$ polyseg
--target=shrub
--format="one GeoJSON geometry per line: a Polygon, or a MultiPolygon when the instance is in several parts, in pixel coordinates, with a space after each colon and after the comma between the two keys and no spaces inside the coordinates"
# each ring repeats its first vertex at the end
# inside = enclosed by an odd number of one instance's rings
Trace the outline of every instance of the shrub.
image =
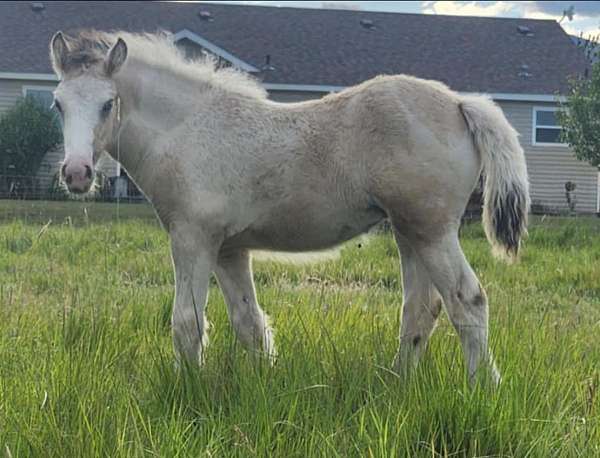
{"type": "MultiPolygon", "coordinates": [[[[593,64],[590,75],[584,78],[570,80],[570,95],[566,103],[562,105],[561,109],[557,114],[557,118],[562,128],[561,139],[572,147],[577,158],[588,162],[594,166],[600,166],[600,59],[593,64]]],[[[586,41],[583,49],[588,59],[592,61],[597,59],[600,47],[595,40],[591,39],[586,41]]]]}
{"type": "Polygon", "coordinates": [[[51,149],[58,145],[62,137],[61,130],[56,113],[32,97],[25,97],[19,101],[0,118],[0,173],[6,174],[8,167],[11,166],[11,173],[18,175],[30,175],[36,173],[45,154],[51,149]]]}

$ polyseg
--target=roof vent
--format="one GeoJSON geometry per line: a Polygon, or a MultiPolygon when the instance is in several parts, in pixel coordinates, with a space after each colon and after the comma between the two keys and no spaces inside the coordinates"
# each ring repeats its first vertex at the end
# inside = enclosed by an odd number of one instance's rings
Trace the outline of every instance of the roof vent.
{"type": "Polygon", "coordinates": [[[44,3],[40,2],[32,2],[30,5],[31,10],[35,12],[39,12],[45,10],[45,6],[44,3]]]}
{"type": "Polygon", "coordinates": [[[265,62],[261,68],[262,71],[273,71],[277,69],[272,65],[271,64],[271,58],[270,54],[267,54],[265,57],[265,62]]]}
{"type": "Polygon", "coordinates": [[[529,71],[529,67],[527,64],[523,64],[521,65],[520,65],[518,74],[517,74],[520,78],[527,79],[531,78],[533,76],[529,71]]]}
{"type": "Polygon", "coordinates": [[[373,30],[375,27],[375,25],[373,21],[369,19],[361,19],[360,21],[360,25],[364,28],[368,30],[373,30]]]}
{"type": "Polygon", "coordinates": [[[517,27],[517,29],[518,33],[524,36],[530,37],[534,36],[534,34],[531,30],[530,27],[521,25],[517,27]]]}
{"type": "Polygon", "coordinates": [[[206,10],[200,10],[198,14],[199,18],[205,21],[210,22],[214,21],[214,17],[213,17],[211,12],[206,10]]]}

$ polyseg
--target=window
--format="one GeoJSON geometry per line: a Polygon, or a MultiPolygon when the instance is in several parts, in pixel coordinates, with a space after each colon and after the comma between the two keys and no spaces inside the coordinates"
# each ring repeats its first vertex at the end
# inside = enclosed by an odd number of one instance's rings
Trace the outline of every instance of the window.
{"type": "MultiPolygon", "coordinates": [[[[25,97],[31,97],[41,104],[43,106],[49,109],[53,106],[54,100],[53,88],[45,86],[27,86],[27,85],[22,88],[24,98],[25,97]]],[[[62,132],[62,124],[61,119],[56,109],[54,109],[55,121],[62,132]]]]}
{"type": "Polygon", "coordinates": [[[567,146],[560,139],[561,128],[557,121],[556,116],[557,108],[551,107],[543,107],[545,108],[534,107],[533,112],[533,122],[532,145],[546,145],[567,146]]]}
{"type": "Polygon", "coordinates": [[[41,86],[23,86],[23,94],[26,98],[28,96],[32,97],[46,107],[49,108],[52,106],[54,98],[53,93],[53,88],[41,86]]]}

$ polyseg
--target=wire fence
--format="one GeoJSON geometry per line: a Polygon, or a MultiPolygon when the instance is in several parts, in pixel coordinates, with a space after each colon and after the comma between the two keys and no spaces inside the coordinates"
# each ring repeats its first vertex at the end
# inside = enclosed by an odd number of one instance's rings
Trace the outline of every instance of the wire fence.
{"type": "MultiPolygon", "coordinates": [[[[0,175],[0,199],[37,200],[69,200],[71,197],[57,173],[54,177],[35,175],[0,175]]],[[[126,176],[119,176],[109,177],[99,174],[92,191],[84,197],[85,200],[103,202],[146,202],[145,198],[133,182],[126,176]]]]}
{"type": "MultiPolygon", "coordinates": [[[[66,201],[73,200],[90,202],[113,203],[119,202],[124,203],[148,203],[147,200],[128,176],[115,176],[109,177],[98,172],[93,191],[84,196],[73,196],[67,191],[58,173],[52,177],[40,175],[0,175],[0,199],[5,200],[34,201],[66,201]]],[[[482,187],[480,183],[473,192],[463,215],[463,220],[477,219],[481,216],[482,196],[482,187]]]]}

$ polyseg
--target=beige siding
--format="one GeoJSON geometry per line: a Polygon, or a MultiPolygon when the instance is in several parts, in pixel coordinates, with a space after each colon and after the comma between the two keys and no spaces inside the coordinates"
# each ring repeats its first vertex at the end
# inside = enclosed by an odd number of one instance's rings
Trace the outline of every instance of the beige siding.
{"type": "Polygon", "coordinates": [[[50,83],[39,81],[0,79],[0,114],[1,114],[13,106],[17,99],[23,96],[23,87],[28,86],[43,87],[52,90],[56,87],[56,83],[50,83]]]}
{"type": "Polygon", "coordinates": [[[43,159],[37,172],[39,187],[41,192],[49,191],[53,183],[54,176],[59,172],[60,165],[64,157],[64,152],[62,146],[48,152],[43,159]]]}
{"type": "Polygon", "coordinates": [[[4,80],[0,79],[0,115],[14,105],[17,99],[22,96],[22,88],[23,84],[21,81],[11,80],[4,80]]]}
{"type": "Polygon", "coordinates": [[[117,176],[119,172],[119,164],[107,154],[104,154],[98,161],[96,169],[100,171],[104,174],[109,177],[117,176]]]}
{"type": "Polygon", "coordinates": [[[531,184],[531,199],[534,204],[538,203],[554,209],[563,211],[568,209],[565,194],[565,182],[570,181],[576,183],[577,212],[596,212],[598,195],[598,170],[586,163],[576,159],[570,148],[561,146],[545,146],[533,145],[533,107],[556,106],[548,103],[499,102],[509,121],[520,134],[520,140],[525,152],[531,184]]]}

